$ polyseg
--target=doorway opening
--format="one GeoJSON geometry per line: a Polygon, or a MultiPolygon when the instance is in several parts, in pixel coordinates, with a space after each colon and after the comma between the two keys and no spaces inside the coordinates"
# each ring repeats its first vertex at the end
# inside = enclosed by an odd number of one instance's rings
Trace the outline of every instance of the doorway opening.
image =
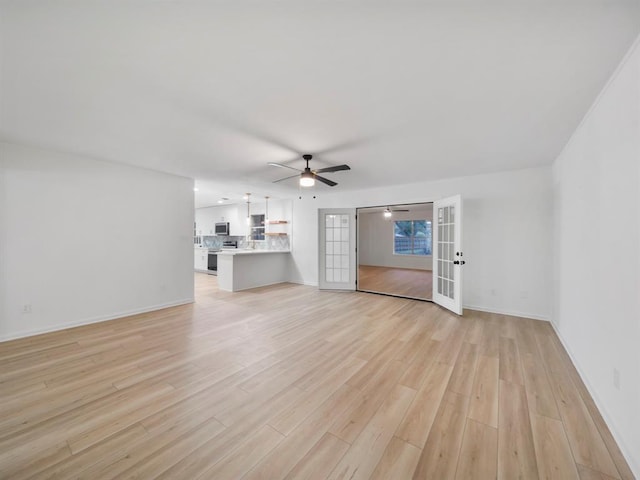
{"type": "Polygon", "coordinates": [[[402,204],[357,208],[357,290],[365,292],[383,294],[421,300],[432,301],[433,283],[433,202],[402,204]]]}

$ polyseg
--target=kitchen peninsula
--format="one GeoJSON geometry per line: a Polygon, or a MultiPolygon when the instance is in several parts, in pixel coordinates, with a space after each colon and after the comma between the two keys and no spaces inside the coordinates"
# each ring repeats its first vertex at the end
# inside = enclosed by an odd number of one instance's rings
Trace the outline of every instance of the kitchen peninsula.
{"type": "Polygon", "coordinates": [[[218,285],[221,290],[234,292],[283,282],[287,281],[290,258],[290,250],[282,250],[237,249],[235,250],[224,250],[218,253],[218,285]]]}

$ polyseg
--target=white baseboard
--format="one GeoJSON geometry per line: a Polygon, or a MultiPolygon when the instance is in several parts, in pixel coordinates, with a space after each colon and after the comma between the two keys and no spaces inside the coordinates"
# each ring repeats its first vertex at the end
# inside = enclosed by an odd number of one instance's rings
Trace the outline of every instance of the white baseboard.
{"type": "Polygon", "coordinates": [[[22,331],[4,335],[0,335],[0,342],[8,341],[61,330],[115,319],[143,313],[186,304],[194,302],[194,297],[180,300],[172,302],[161,304],[120,312],[112,314],[94,317],[52,326],[44,328],[22,331]]]}
{"type": "Polygon", "coordinates": [[[301,285],[317,287],[318,285],[318,283],[316,282],[312,282],[306,281],[299,279],[290,279],[286,281],[289,283],[301,285]]]}
{"type": "Polygon", "coordinates": [[[565,349],[592,398],[623,455],[636,478],[640,479],[640,462],[640,456],[635,459],[631,452],[637,452],[637,449],[630,449],[625,443],[620,435],[615,423],[602,402],[598,397],[579,363],[573,354],[567,343],[553,322],[550,323],[553,329],[565,349]]]}
{"type": "Polygon", "coordinates": [[[481,306],[473,305],[469,305],[465,304],[462,308],[481,311],[483,312],[499,314],[512,316],[525,318],[529,318],[549,322],[550,318],[547,316],[524,312],[505,310],[500,310],[492,308],[481,306]]]}

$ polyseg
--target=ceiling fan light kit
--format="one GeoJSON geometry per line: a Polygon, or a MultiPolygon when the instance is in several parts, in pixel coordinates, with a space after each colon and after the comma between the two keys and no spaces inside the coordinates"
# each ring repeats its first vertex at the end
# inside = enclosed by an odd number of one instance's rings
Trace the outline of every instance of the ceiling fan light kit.
{"type": "Polygon", "coordinates": [[[305,187],[310,187],[314,185],[315,184],[315,180],[313,174],[309,171],[304,171],[300,176],[300,181],[299,179],[300,186],[305,187]]]}
{"type": "Polygon", "coordinates": [[[383,215],[385,219],[391,218],[394,212],[408,212],[411,210],[405,209],[398,209],[396,208],[392,209],[388,206],[383,210],[383,215]]]}
{"type": "Polygon", "coordinates": [[[272,183],[275,183],[297,177],[299,178],[299,185],[303,187],[310,187],[314,185],[316,180],[317,180],[327,185],[332,187],[337,185],[337,183],[317,174],[320,173],[327,173],[345,170],[350,170],[350,167],[346,164],[330,167],[315,170],[311,170],[309,166],[309,161],[314,157],[310,154],[306,154],[302,156],[306,163],[306,167],[302,170],[282,164],[271,162],[268,163],[268,165],[300,171],[300,175],[295,175],[277,180],[272,183]]]}

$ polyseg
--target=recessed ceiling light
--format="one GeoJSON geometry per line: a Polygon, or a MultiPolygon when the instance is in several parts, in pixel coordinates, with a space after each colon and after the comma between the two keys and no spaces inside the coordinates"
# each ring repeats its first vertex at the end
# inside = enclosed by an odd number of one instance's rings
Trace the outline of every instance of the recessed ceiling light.
{"type": "Polygon", "coordinates": [[[193,189],[194,193],[195,192],[199,191],[199,188],[195,187],[193,189]]]}

